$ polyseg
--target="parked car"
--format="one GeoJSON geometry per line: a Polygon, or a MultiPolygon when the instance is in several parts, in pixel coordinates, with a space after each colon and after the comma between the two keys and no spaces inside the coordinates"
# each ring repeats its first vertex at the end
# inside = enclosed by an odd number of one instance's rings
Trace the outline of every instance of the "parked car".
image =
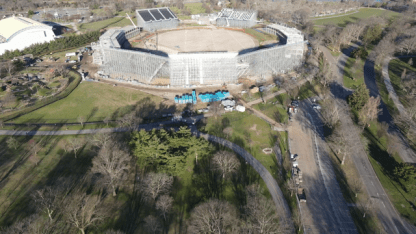
{"type": "Polygon", "coordinates": [[[313,107],[313,109],[320,110],[321,110],[321,106],[316,104],[314,104],[313,107]]]}

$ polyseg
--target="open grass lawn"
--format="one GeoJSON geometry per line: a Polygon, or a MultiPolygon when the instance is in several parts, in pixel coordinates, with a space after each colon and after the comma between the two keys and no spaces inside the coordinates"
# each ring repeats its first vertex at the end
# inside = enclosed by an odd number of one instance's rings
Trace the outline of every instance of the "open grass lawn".
{"type": "Polygon", "coordinates": [[[200,130],[207,133],[227,139],[237,144],[245,149],[249,152],[267,168],[274,177],[278,169],[275,154],[270,154],[268,155],[263,153],[261,149],[273,147],[276,141],[276,136],[280,133],[273,131],[268,123],[252,114],[246,112],[242,113],[238,112],[229,112],[216,119],[214,117],[207,119],[206,125],[200,127],[200,130]],[[231,131],[227,133],[223,130],[230,126],[231,131]]]}
{"type": "Polygon", "coordinates": [[[355,89],[360,85],[364,83],[364,72],[363,70],[365,61],[359,58],[358,59],[352,58],[348,58],[345,66],[343,79],[344,83],[344,86],[348,88],[355,89]]]}
{"type": "Polygon", "coordinates": [[[409,104],[405,97],[406,95],[405,91],[403,89],[401,78],[404,69],[406,69],[406,75],[408,75],[412,73],[416,74],[416,58],[413,58],[414,64],[409,66],[408,62],[411,58],[401,58],[399,59],[394,59],[390,61],[389,66],[389,76],[394,89],[399,98],[401,102],[405,107],[409,107],[409,104]]]}
{"type": "Polygon", "coordinates": [[[108,19],[99,21],[88,23],[84,23],[79,25],[79,27],[78,27],[80,31],[85,31],[89,30],[93,31],[102,29],[110,27],[123,27],[131,24],[130,20],[124,17],[115,17],[108,19]]]}
{"type": "Polygon", "coordinates": [[[414,199],[416,196],[416,190],[410,191],[406,191],[402,186],[407,183],[401,179],[395,179],[393,174],[395,162],[401,163],[402,161],[400,157],[395,152],[392,156],[388,154],[387,149],[388,140],[385,134],[382,136],[377,133],[380,127],[380,123],[374,122],[365,130],[363,134],[368,140],[368,144],[367,148],[370,161],[381,183],[393,204],[400,214],[409,220],[414,226],[416,222],[415,202],[414,199]]]}
{"type": "Polygon", "coordinates": [[[187,3],[183,5],[186,7],[184,8],[186,8],[190,11],[192,15],[197,14],[205,13],[206,12],[205,8],[202,7],[203,4],[201,3],[187,3]]]}
{"type": "Polygon", "coordinates": [[[281,98],[276,97],[271,99],[270,99],[265,103],[260,103],[253,106],[253,108],[260,111],[272,119],[278,122],[285,123],[287,123],[288,119],[288,115],[286,109],[286,107],[281,104],[281,98]]]}
{"type": "Polygon", "coordinates": [[[68,97],[13,120],[16,123],[39,122],[52,123],[73,122],[77,122],[78,116],[82,116],[88,121],[101,121],[108,116],[114,119],[130,110],[141,100],[148,98],[155,102],[156,106],[163,100],[160,97],[149,95],[139,91],[125,88],[123,87],[113,87],[106,84],[87,82],[82,82],[68,97]]]}
{"type": "Polygon", "coordinates": [[[338,25],[340,27],[344,27],[349,23],[353,23],[359,20],[360,19],[368,18],[372,16],[381,16],[385,15],[390,18],[399,15],[399,13],[387,10],[382,9],[368,8],[360,8],[358,13],[337,17],[329,18],[332,16],[328,16],[328,18],[314,20],[315,25],[319,25],[334,24],[338,25]]]}

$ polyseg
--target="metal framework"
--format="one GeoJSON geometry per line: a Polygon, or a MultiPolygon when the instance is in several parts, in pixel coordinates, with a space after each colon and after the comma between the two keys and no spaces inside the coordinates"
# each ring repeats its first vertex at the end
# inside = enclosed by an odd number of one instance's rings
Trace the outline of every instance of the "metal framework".
{"type": "Polygon", "coordinates": [[[236,59],[237,53],[217,52],[207,52],[203,53],[188,53],[174,54],[170,55],[170,79],[171,85],[208,84],[213,84],[235,82],[237,78],[237,74],[236,59]]]}
{"type": "Polygon", "coordinates": [[[257,17],[257,13],[256,11],[248,10],[247,11],[243,10],[239,10],[224,8],[218,13],[218,17],[216,21],[217,26],[238,27],[243,28],[248,28],[253,27],[256,23],[257,17]]]}
{"type": "Polygon", "coordinates": [[[153,32],[157,30],[164,29],[175,28],[179,25],[179,20],[175,14],[167,7],[161,7],[163,8],[158,8],[144,9],[136,10],[136,14],[137,22],[138,27],[142,27],[144,30],[153,32]]]}
{"type": "Polygon", "coordinates": [[[246,76],[265,76],[274,74],[285,73],[300,65],[303,57],[304,45],[303,35],[295,29],[289,28],[279,25],[270,25],[263,29],[266,31],[284,38],[285,45],[277,45],[267,48],[255,50],[246,53],[216,52],[182,53],[165,56],[142,51],[124,50],[128,43],[127,39],[140,32],[140,28],[135,28],[113,29],[108,31],[100,37],[100,42],[92,45],[94,52],[94,63],[101,65],[103,73],[107,75],[112,79],[135,83],[151,83],[154,78],[169,78],[171,85],[176,86],[206,84],[220,84],[237,82],[238,78],[246,76]]]}

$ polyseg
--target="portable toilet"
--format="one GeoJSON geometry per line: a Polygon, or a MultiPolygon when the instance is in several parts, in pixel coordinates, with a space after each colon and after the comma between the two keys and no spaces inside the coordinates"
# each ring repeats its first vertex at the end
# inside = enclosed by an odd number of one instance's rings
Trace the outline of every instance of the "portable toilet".
{"type": "Polygon", "coordinates": [[[179,103],[179,99],[178,96],[175,96],[174,101],[175,103],[179,103]]]}

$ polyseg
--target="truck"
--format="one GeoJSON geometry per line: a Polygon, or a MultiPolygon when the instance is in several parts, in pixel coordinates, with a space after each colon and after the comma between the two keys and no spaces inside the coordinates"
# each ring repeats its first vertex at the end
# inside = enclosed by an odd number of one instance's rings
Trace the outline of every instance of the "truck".
{"type": "Polygon", "coordinates": [[[299,202],[306,202],[306,197],[304,188],[298,188],[297,193],[297,197],[298,195],[299,202]]]}
{"type": "Polygon", "coordinates": [[[69,57],[76,56],[76,52],[71,52],[73,53],[66,53],[65,57],[69,57]]]}

